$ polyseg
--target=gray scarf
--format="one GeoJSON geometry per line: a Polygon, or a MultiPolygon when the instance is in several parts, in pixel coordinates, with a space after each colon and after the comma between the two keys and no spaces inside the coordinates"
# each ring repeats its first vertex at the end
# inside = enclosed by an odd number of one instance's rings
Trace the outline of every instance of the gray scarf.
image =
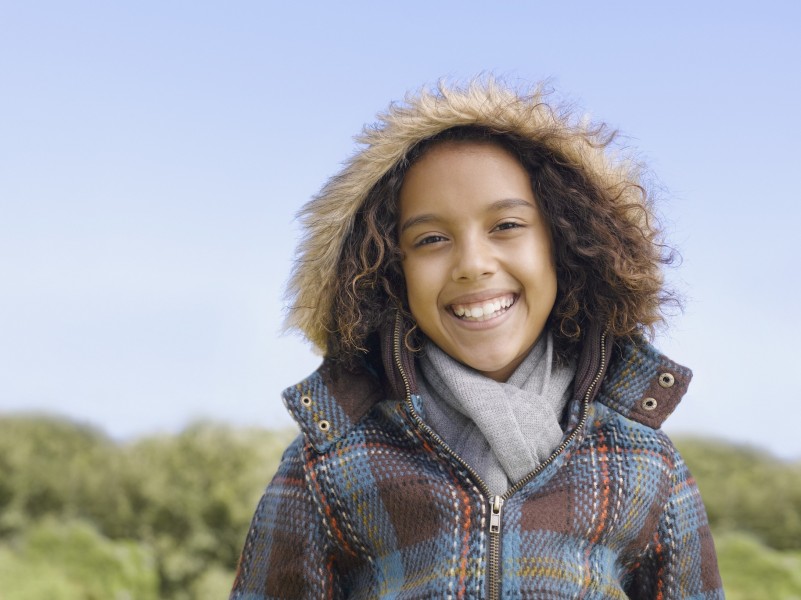
{"type": "Polygon", "coordinates": [[[564,435],[559,422],[569,397],[575,372],[575,364],[562,365],[554,363],[552,335],[548,333],[540,338],[528,355],[505,383],[497,382],[458,362],[432,343],[427,344],[420,359],[420,384],[426,421],[455,452],[481,476],[493,494],[501,494],[535,468],[555,450],[564,435]]]}

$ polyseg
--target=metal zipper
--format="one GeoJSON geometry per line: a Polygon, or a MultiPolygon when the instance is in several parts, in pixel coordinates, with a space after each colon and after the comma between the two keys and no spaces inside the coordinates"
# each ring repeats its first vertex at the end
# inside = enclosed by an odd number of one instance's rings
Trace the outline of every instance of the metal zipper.
{"type": "Polygon", "coordinates": [[[395,362],[404,384],[407,407],[416,425],[431,437],[477,481],[485,497],[489,499],[490,511],[489,541],[487,567],[487,600],[498,600],[500,596],[500,551],[501,517],[503,503],[555,460],[576,437],[583,428],[587,419],[590,398],[604,371],[606,362],[606,354],[605,347],[606,331],[602,334],[600,342],[601,350],[601,364],[584,397],[581,416],[579,422],[572,432],[549,457],[502,495],[493,495],[488,486],[473,468],[469,465],[445,443],[440,436],[421,419],[412,402],[410,384],[400,357],[400,313],[396,315],[393,337],[393,353],[395,362]]]}
{"type": "Polygon", "coordinates": [[[490,505],[490,520],[487,577],[487,590],[488,598],[492,600],[498,600],[500,592],[500,545],[501,523],[501,512],[504,500],[501,496],[496,495],[491,498],[490,505]]]}

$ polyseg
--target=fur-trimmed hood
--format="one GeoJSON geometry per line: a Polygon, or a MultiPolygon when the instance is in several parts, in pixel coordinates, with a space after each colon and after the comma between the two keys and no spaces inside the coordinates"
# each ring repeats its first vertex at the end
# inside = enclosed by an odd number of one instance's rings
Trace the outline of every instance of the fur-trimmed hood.
{"type": "Polygon", "coordinates": [[[355,139],[362,147],[298,214],[305,231],[298,247],[295,264],[286,293],[288,312],[284,327],[289,330],[298,329],[324,354],[330,323],[330,311],[338,282],[337,271],[343,242],[351,230],[357,213],[371,190],[385,174],[401,162],[415,145],[448,129],[461,126],[476,126],[529,139],[548,148],[558,160],[583,173],[587,179],[602,189],[618,190],[620,203],[642,204],[643,199],[639,193],[640,173],[636,163],[611,154],[607,147],[609,132],[585,119],[577,119],[567,110],[553,104],[541,85],[523,94],[491,79],[474,82],[466,87],[451,87],[441,84],[435,89],[408,96],[403,103],[393,104],[355,139]]]}

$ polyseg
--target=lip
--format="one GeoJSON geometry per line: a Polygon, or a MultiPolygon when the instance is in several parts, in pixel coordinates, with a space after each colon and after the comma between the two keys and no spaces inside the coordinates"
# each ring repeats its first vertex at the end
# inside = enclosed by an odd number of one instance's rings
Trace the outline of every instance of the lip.
{"type": "Polygon", "coordinates": [[[449,316],[449,320],[461,328],[473,331],[490,329],[501,325],[517,310],[521,294],[507,291],[500,292],[496,291],[489,291],[476,294],[464,295],[457,298],[454,302],[447,304],[445,310],[449,316]],[[510,295],[513,296],[514,300],[507,310],[492,318],[479,321],[468,320],[458,317],[453,311],[452,307],[456,304],[466,304],[484,302],[510,295]]]}
{"type": "Polygon", "coordinates": [[[519,292],[510,290],[493,289],[462,295],[448,301],[445,305],[449,310],[453,305],[463,304],[467,304],[483,302],[496,299],[504,296],[513,295],[516,301],[520,294],[519,292]]]}

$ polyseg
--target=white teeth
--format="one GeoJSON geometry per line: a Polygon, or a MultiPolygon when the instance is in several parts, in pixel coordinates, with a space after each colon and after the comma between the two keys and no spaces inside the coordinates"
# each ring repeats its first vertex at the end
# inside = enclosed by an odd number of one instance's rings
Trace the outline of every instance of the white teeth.
{"type": "Polygon", "coordinates": [[[492,300],[479,305],[467,306],[469,305],[453,305],[452,308],[454,314],[460,318],[479,321],[484,321],[499,315],[514,304],[514,296],[509,295],[492,300]]]}

